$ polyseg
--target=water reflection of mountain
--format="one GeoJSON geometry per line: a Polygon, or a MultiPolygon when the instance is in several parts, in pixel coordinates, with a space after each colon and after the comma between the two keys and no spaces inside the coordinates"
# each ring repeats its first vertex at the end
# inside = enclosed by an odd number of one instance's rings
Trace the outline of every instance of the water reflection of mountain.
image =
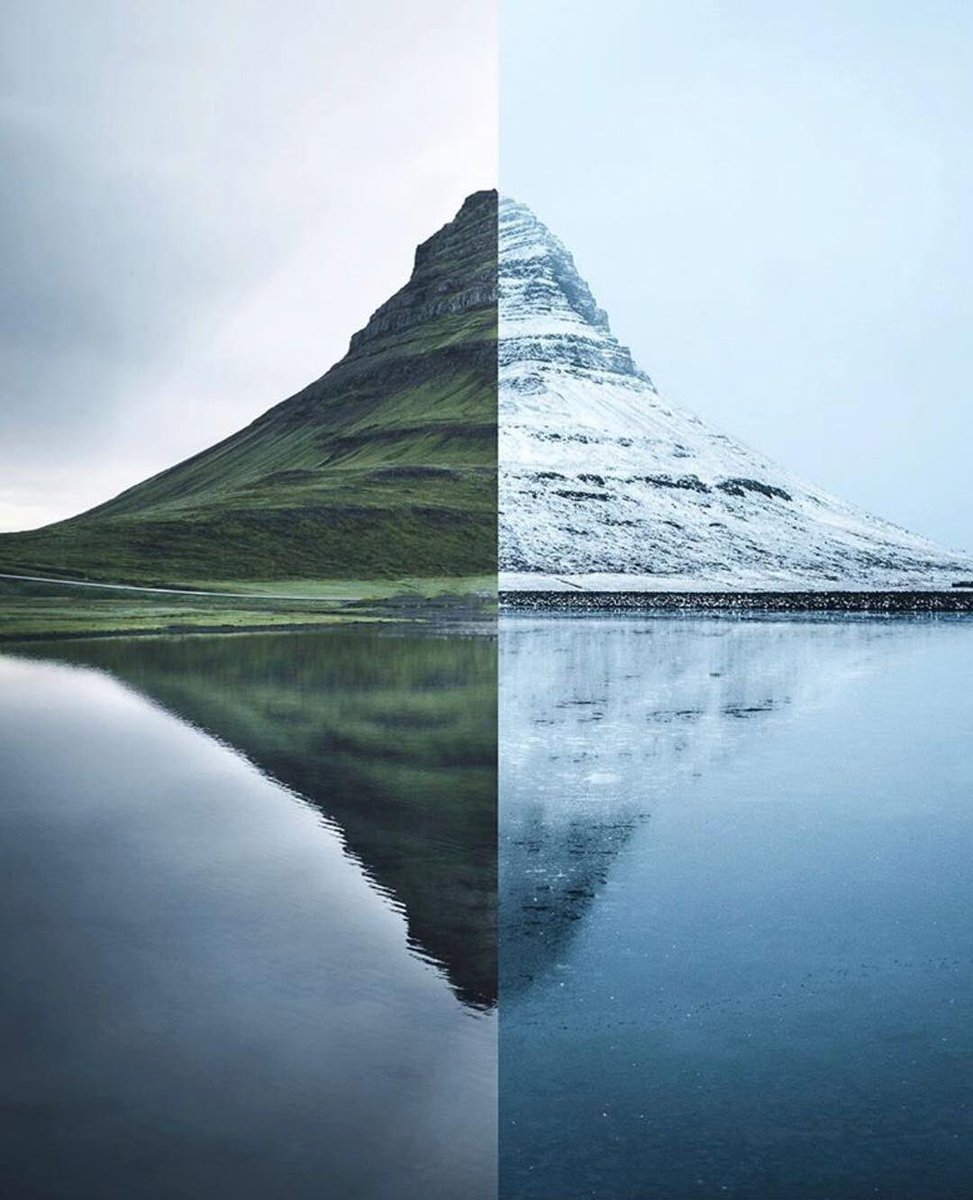
{"type": "Polygon", "coordinates": [[[308,800],[339,827],[347,846],[376,884],[404,909],[413,948],[441,964],[460,999],[479,1008],[494,1004],[496,995],[496,654],[492,638],[400,636],[342,631],[335,633],[247,637],[88,641],[29,651],[32,656],[103,669],[183,719],[237,749],[265,773],[308,800]]]}
{"type": "Polygon", "coordinates": [[[507,617],[500,625],[500,829],[501,986],[506,994],[519,992],[555,968],[607,878],[614,860],[675,779],[696,774],[723,757],[754,750],[763,733],[795,712],[819,701],[851,675],[865,669],[895,628],[894,622],[869,621],[507,617]]]}

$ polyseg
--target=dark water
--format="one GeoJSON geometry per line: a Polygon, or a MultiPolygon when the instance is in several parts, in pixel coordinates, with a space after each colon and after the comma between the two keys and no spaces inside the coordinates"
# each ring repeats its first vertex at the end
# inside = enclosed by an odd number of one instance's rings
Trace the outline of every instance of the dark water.
{"type": "Polygon", "coordinates": [[[496,712],[495,645],[490,639],[327,634],[84,643],[0,658],[0,922],[3,928],[0,1196],[69,1198],[285,1197],[486,1199],[496,1194],[495,878],[496,712]]]}
{"type": "Polygon", "coordinates": [[[501,1195],[507,1200],[744,1198],[748,1200],[956,1200],[973,1194],[973,624],[961,621],[510,619],[501,626],[501,1195]]]}

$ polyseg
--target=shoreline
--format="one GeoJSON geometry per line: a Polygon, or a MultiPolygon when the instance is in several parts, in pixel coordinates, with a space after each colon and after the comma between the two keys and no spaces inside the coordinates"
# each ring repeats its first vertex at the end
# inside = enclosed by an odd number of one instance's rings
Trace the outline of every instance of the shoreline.
{"type": "Polygon", "coordinates": [[[631,612],[802,613],[856,613],[889,614],[946,613],[973,614],[973,593],[972,589],[951,591],[810,591],[616,592],[510,591],[500,592],[498,598],[501,612],[627,613],[631,612]]]}
{"type": "Polygon", "coordinates": [[[346,628],[383,628],[400,627],[448,629],[481,624],[483,617],[495,612],[495,591],[484,592],[483,580],[335,581],[266,581],[252,588],[220,582],[207,587],[138,585],[0,575],[0,646],[96,638],[223,636],[269,632],[308,632],[346,628]]]}

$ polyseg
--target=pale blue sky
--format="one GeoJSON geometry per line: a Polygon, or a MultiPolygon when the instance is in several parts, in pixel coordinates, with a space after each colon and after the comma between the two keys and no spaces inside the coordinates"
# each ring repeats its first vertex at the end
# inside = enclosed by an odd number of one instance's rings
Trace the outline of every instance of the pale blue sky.
{"type": "Polygon", "coordinates": [[[964,2],[707,0],[607,0],[503,0],[501,27],[501,187],[529,205],[568,245],[620,335],[665,393],[812,481],[875,512],[951,545],[973,549],[973,474],[969,467],[973,403],[973,5],[964,2]]]}

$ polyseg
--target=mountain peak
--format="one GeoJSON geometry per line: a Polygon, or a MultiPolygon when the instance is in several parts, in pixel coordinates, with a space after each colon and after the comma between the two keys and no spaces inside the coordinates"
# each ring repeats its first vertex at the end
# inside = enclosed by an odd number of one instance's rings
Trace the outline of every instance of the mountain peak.
{"type": "Polygon", "coordinates": [[[651,388],[651,380],[635,366],[630,351],[613,337],[606,311],[600,308],[566,247],[526,205],[504,196],[499,201],[498,236],[501,337],[501,362],[560,362],[566,366],[641,378],[651,388]]]}
{"type": "Polygon", "coordinates": [[[416,248],[412,275],[408,282],[373,314],[366,326],[352,337],[348,353],[355,354],[390,335],[398,335],[436,318],[480,311],[496,305],[497,215],[498,200],[496,191],[482,190],[467,197],[454,218],[416,248]]]}

